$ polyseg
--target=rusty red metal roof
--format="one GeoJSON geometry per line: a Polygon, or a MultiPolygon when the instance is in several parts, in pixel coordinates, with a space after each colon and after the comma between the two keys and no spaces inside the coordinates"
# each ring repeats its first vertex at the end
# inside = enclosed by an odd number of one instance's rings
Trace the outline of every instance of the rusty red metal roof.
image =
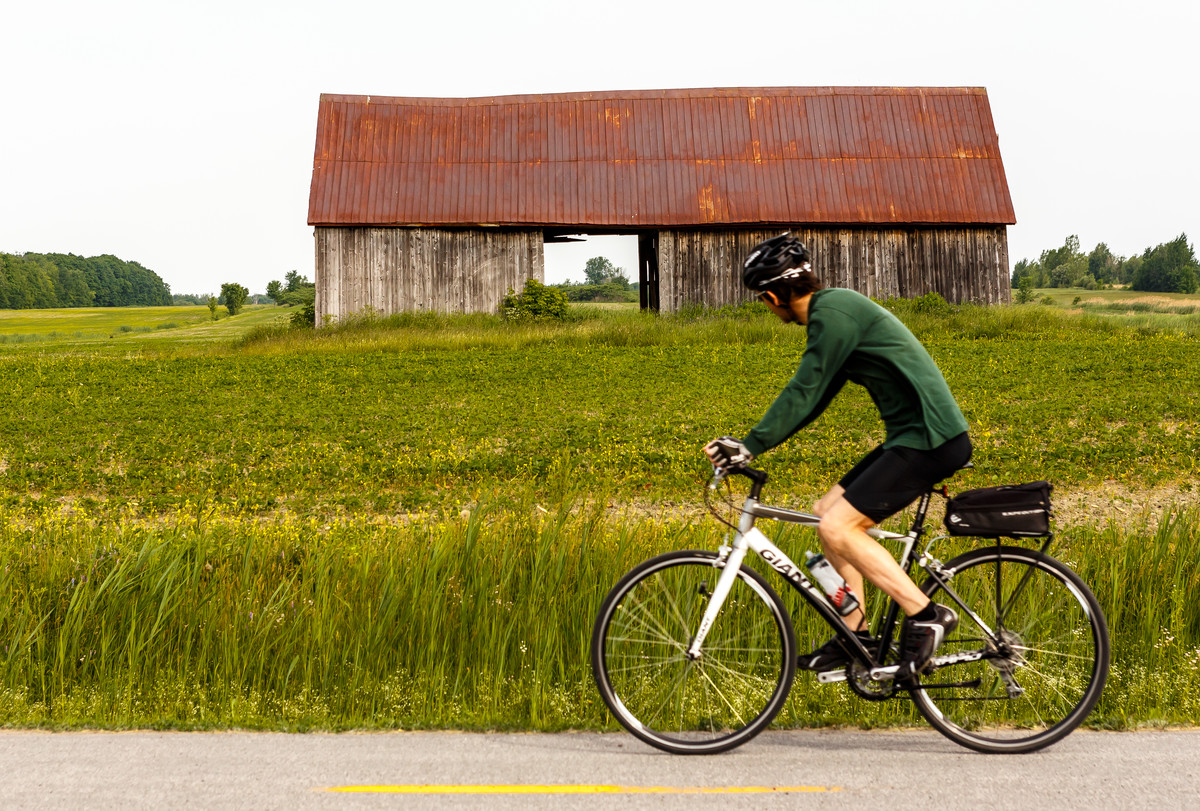
{"type": "Polygon", "coordinates": [[[311,225],[500,225],[632,227],[678,227],[729,224],[819,223],[862,224],[1016,223],[987,96],[984,88],[819,87],[815,88],[734,88],[583,93],[451,99],[321,95],[308,217],[311,225]]]}

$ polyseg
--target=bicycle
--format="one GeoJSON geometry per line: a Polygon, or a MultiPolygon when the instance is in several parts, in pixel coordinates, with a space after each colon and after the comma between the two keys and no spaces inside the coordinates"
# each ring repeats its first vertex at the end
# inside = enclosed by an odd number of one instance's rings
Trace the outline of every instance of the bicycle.
{"type": "MultiPolygon", "coordinates": [[[[591,644],[592,673],[604,702],[624,729],[655,748],[678,754],[718,753],[747,742],[771,723],[789,695],[797,669],[795,632],[790,611],[763,575],[743,563],[753,551],[812,607],[838,637],[852,661],[845,669],[816,674],[818,683],[845,682],[856,695],[873,702],[908,695],[932,727],[964,747],[989,754],[1037,751],[1065,737],[1085,719],[1099,699],[1107,676],[1110,651],[1106,618],[1090,589],[1068,566],[1046,554],[1054,534],[1046,534],[1039,550],[1002,542],[1002,538],[941,563],[930,551],[945,535],[936,536],[916,555],[932,495],[949,496],[944,483],[922,494],[907,534],[871,529],[874,539],[900,543],[899,564],[912,576],[915,567],[927,575],[920,587],[933,600],[956,608],[960,627],[944,641],[932,661],[933,673],[900,683],[896,679],[899,606],[888,598],[868,644],[852,633],[823,591],[754,524],[760,517],[815,528],[817,516],[761,503],[767,473],[745,467],[728,473],[747,477],[751,484],[736,526],[712,512],[734,529],[716,552],[697,550],[662,553],[634,567],[608,593],[596,619],[591,644]]],[[[724,477],[717,471],[708,490],[716,489],[724,477]]]]}

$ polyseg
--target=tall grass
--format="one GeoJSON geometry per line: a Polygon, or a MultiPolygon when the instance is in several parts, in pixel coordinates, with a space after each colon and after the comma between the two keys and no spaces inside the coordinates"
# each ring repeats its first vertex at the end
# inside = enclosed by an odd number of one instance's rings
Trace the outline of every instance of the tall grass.
{"type": "MultiPolygon", "coordinates": [[[[0,527],[3,657],[0,661],[0,723],[10,725],[207,728],[596,728],[611,725],[592,685],[586,657],[592,620],[606,590],[635,562],[667,549],[716,547],[720,537],[716,523],[610,514],[603,501],[585,500],[568,488],[550,509],[526,500],[485,505],[453,518],[378,525],[357,520],[332,524],[219,522],[198,532],[194,527],[134,528],[109,525],[87,528],[62,522],[0,527]]],[[[1091,583],[1110,620],[1114,652],[1112,678],[1092,723],[1109,727],[1200,721],[1200,625],[1192,598],[1200,584],[1200,516],[1185,512],[1137,532],[1108,527],[1068,529],[1055,551],[1091,583]]],[[[907,702],[866,703],[802,674],[780,725],[892,724],[916,721],[907,702]]],[[[800,612],[797,632],[802,648],[820,641],[826,633],[811,613],[800,612]]],[[[798,555],[812,539],[788,534],[781,541],[798,555]]]]}
{"type": "Polygon", "coordinates": [[[455,351],[475,349],[519,350],[537,346],[582,347],[625,347],[765,343],[789,335],[763,305],[753,304],[715,309],[693,307],[675,315],[661,315],[632,309],[607,309],[580,305],[571,309],[568,319],[510,322],[489,314],[405,313],[383,316],[369,311],[314,330],[274,323],[252,330],[235,343],[243,351],[266,353],[305,351],[455,351]]]}

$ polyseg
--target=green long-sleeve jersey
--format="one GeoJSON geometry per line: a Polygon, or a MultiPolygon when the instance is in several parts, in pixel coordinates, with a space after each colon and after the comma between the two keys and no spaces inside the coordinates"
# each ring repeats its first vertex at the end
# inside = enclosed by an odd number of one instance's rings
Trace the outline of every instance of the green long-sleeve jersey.
{"type": "Polygon", "coordinates": [[[867,389],[886,426],[885,447],[899,446],[929,450],[966,431],[968,426],[938,367],[918,340],[894,315],[859,293],[847,289],[831,288],[813,292],[808,311],[807,344],[798,370],[757,425],[742,441],[755,456],[777,445],[818,417],[848,380],[867,389]]]}

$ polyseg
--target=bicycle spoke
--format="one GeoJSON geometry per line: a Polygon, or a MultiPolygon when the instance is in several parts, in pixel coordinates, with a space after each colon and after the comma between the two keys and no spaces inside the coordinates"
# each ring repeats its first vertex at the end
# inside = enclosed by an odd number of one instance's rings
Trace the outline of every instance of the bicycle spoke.
{"type": "Polygon", "coordinates": [[[644,740],[669,751],[719,751],[751,736],[768,723],[782,704],[794,672],[794,649],[789,618],[777,599],[744,568],[737,576],[696,660],[685,654],[709,599],[707,587],[716,571],[710,555],[699,553],[667,553],[662,564],[647,562],[647,572],[628,581],[623,591],[613,594],[600,616],[608,618],[606,631],[594,637],[604,645],[602,655],[593,648],[593,662],[602,665],[605,679],[597,679],[603,698],[627,729],[644,740]]]}
{"type": "MultiPolygon", "coordinates": [[[[954,572],[954,588],[968,604],[982,605],[999,619],[994,640],[985,644],[986,656],[982,661],[946,664],[939,671],[939,678],[962,686],[913,692],[918,708],[935,727],[958,742],[981,751],[1027,751],[1053,743],[1079,724],[1098,699],[1106,671],[1107,649],[1102,614],[1092,595],[1059,563],[1037,552],[1006,546],[1001,551],[983,550],[966,553],[945,566],[954,572]],[[1021,693],[1009,694],[1014,687],[1021,693]]],[[[952,639],[955,653],[967,647],[966,639],[952,639]]],[[[925,585],[932,599],[939,596],[936,582],[925,585]]]]}
{"type": "Polygon", "coordinates": [[[1046,674],[1030,665],[1027,664],[1021,668],[1021,672],[1028,672],[1037,676],[1040,682],[1054,691],[1065,704],[1069,704],[1070,700],[1059,690],[1055,683],[1055,680],[1046,674]]]}
{"type": "Polygon", "coordinates": [[[628,674],[642,671],[662,669],[665,666],[689,661],[685,657],[681,656],[661,660],[617,667],[609,667],[613,673],[623,673],[628,674]]]}
{"type": "Polygon", "coordinates": [[[700,673],[706,682],[716,694],[718,699],[736,716],[738,723],[744,726],[745,722],[741,714],[729,701],[724,694],[715,684],[702,668],[700,673]]]}
{"type": "Polygon", "coordinates": [[[680,675],[672,686],[667,692],[662,702],[656,710],[649,716],[651,719],[663,717],[662,713],[669,703],[675,694],[679,691],[679,687],[684,683],[693,664],[689,662],[681,669],[680,675]]]}
{"type": "Polygon", "coordinates": [[[650,609],[640,601],[635,601],[634,605],[630,607],[636,609],[643,618],[642,620],[645,628],[652,633],[657,633],[661,639],[668,640],[672,644],[676,644],[683,648],[685,644],[671,636],[665,627],[650,613],[650,609]]]}
{"type": "Polygon", "coordinates": [[[1067,653],[1061,651],[1048,649],[1040,647],[1036,648],[1025,646],[1014,646],[1014,650],[1024,653],[1035,653],[1063,658],[1074,659],[1089,662],[1093,662],[1093,657],[1084,655],[1067,653]]]}

